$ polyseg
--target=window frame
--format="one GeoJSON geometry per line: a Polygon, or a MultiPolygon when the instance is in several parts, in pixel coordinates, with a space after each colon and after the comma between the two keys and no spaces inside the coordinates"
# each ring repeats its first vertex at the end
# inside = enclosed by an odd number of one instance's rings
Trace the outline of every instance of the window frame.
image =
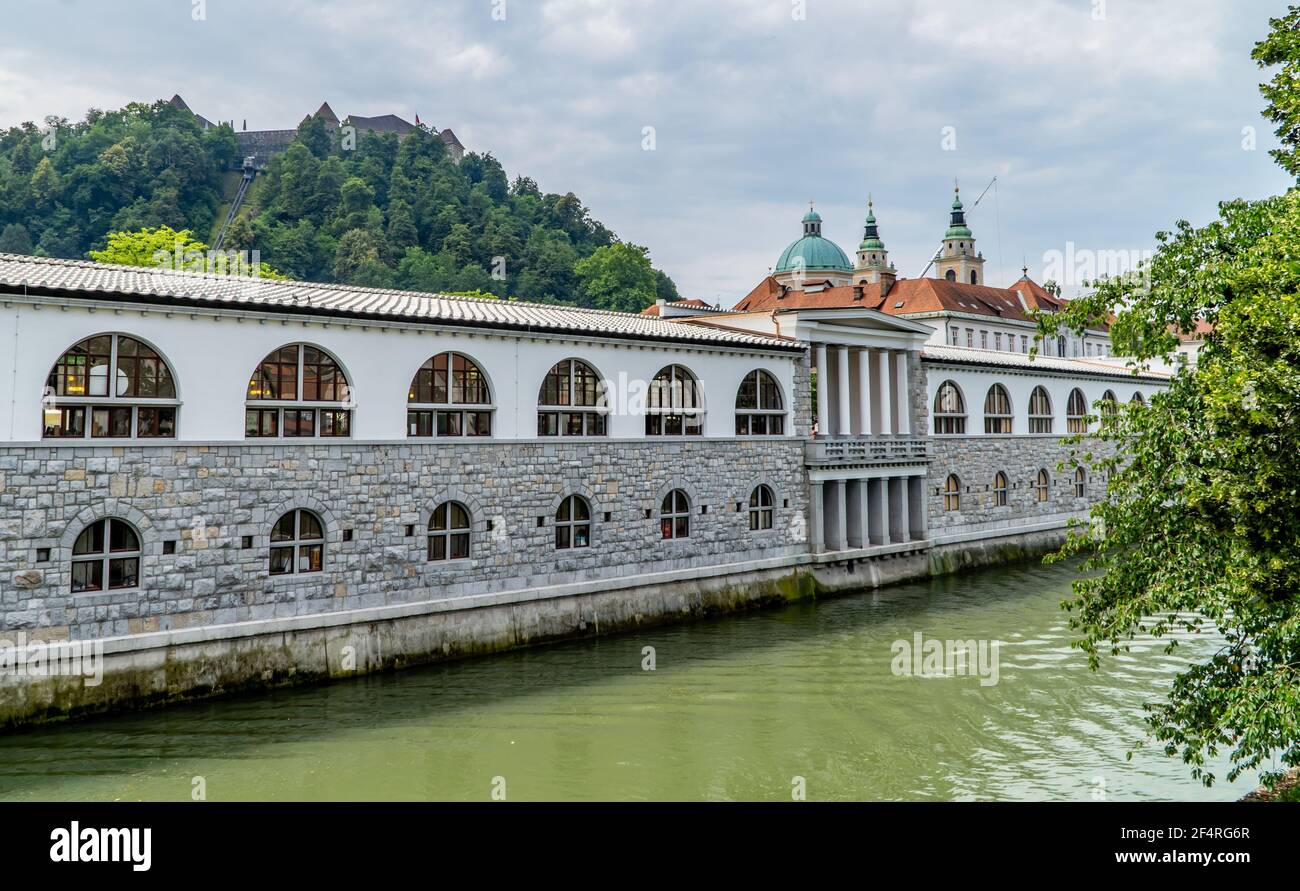
{"type": "Polygon", "coordinates": [[[46,377],[42,393],[41,439],[52,443],[77,442],[175,441],[178,437],[181,403],[176,375],[169,360],[152,344],[135,335],[112,331],[98,333],[82,338],[61,352],[46,377]],[[92,395],[92,367],[89,357],[84,368],[86,394],[59,394],[60,382],[66,388],[69,376],[64,360],[79,347],[101,338],[110,338],[108,354],[86,354],[106,358],[105,395],[92,395]],[[141,356],[132,356],[136,374],[127,377],[129,391],[123,395],[115,392],[122,359],[121,342],[125,339],[148,351],[163,373],[157,380],[166,380],[172,393],[171,397],[144,397],[130,393],[139,389],[141,356]],[[141,433],[141,411],[171,412],[171,435],[147,435],[141,433]],[[114,412],[128,412],[128,432],[124,435],[95,435],[95,414],[103,412],[111,432],[114,412]],[[51,435],[50,417],[57,414],[59,418],[58,428],[68,429],[69,417],[80,417],[77,434],[51,435]]]}
{"type": "Polygon", "coordinates": [[[1088,401],[1081,388],[1073,387],[1067,398],[1066,417],[1068,434],[1083,433],[1088,433],[1088,401]]]}
{"type": "Polygon", "coordinates": [[[1003,471],[999,470],[995,474],[993,481],[992,491],[993,497],[993,507],[1004,507],[1008,506],[1008,492],[1009,488],[1007,475],[1003,471]]]}
{"type": "MultiPolygon", "coordinates": [[[[337,356],[317,345],[301,341],[283,344],[270,352],[259,362],[250,377],[245,394],[245,439],[287,441],[307,439],[335,440],[352,438],[355,404],[350,376],[337,356]],[[271,364],[283,368],[286,363],[278,356],[288,349],[295,349],[294,399],[251,397],[254,385],[265,367],[271,364]],[[342,388],[343,399],[309,399],[304,396],[308,365],[306,353],[310,348],[332,364],[338,379],[333,386],[342,388]],[[256,430],[265,430],[261,422],[268,417],[272,419],[273,432],[250,432],[250,422],[255,414],[258,419],[256,430]],[[334,418],[331,426],[336,427],[341,416],[344,420],[345,432],[324,433],[327,417],[334,418]],[[300,431],[303,418],[310,412],[310,433],[290,432],[290,418],[295,419],[294,431],[300,431]]],[[[324,365],[319,359],[311,365],[317,369],[316,384],[318,392],[323,382],[319,372],[324,365]]],[[[276,375],[277,383],[283,383],[283,376],[276,375]]]]}
{"type": "Polygon", "coordinates": [[[592,364],[582,359],[571,357],[556,362],[545,374],[538,393],[537,402],[538,419],[537,435],[544,438],[609,437],[609,411],[606,382],[592,364]],[[575,401],[579,394],[577,370],[579,366],[588,371],[595,382],[595,403],[590,405],[575,401]],[[565,381],[565,397],[567,402],[549,403],[544,401],[550,379],[562,366],[566,366],[562,374],[565,381]],[[576,417],[579,432],[572,432],[572,424],[576,417]],[[554,417],[554,433],[550,429],[552,425],[547,422],[554,417]]]}
{"type": "Polygon", "coordinates": [[[591,502],[583,494],[571,493],[562,498],[554,513],[554,545],[556,551],[587,549],[592,548],[593,512],[591,502]],[[576,509],[580,504],[585,512],[585,517],[578,517],[576,509]],[[585,540],[579,543],[579,532],[585,532],[585,540]],[[568,508],[568,516],[564,516],[565,508],[568,508]]]}
{"type": "Polygon", "coordinates": [[[765,532],[773,530],[775,526],[775,494],[770,486],[760,483],[751,491],[748,504],[749,531],[754,532],[765,532]],[[762,503],[766,495],[767,503],[762,503]]]}
{"type": "Polygon", "coordinates": [[[1073,484],[1074,494],[1076,498],[1086,498],[1087,475],[1085,470],[1082,465],[1076,466],[1076,468],[1073,479],[1073,484]]]}
{"type": "Polygon", "coordinates": [[[945,513],[952,512],[959,512],[961,508],[961,485],[959,476],[951,472],[946,478],[942,489],[943,501],[943,509],[945,513]]]}
{"type": "MultiPolygon", "coordinates": [[[[428,441],[443,439],[492,439],[496,429],[494,389],[482,364],[469,355],[456,350],[443,350],[428,357],[416,370],[409,382],[405,426],[407,438],[428,441]],[[453,365],[457,359],[463,360],[477,375],[488,402],[457,402],[454,397],[458,387],[455,381],[456,370],[453,365]],[[447,357],[445,386],[448,402],[416,400],[420,375],[428,366],[431,379],[438,373],[437,360],[443,356],[447,357]],[[450,428],[450,418],[455,415],[457,432],[439,433],[439,426],[445,415],[450,428]],[[480,431],[479,416],[487,415],[487,431],[480,431]],[[413,432],[413,415],[417,428],[425,426],[426,415],[428,432],[413,432]],[[470,434],[468,417],[474,415],[476,432],[470,434]]],[[[430,395],[436,395],[436,383],[430,383],[430,395]]],[[[462,382],[458,388],[464,390],[466,385],[462,382]]]]}
{"type": "Polygon", "coordinates": [[[1054,425],[1051,395],[1043,385],[1036,385],[1030,393],[1028,408],[1028,432],[1032,434],[1052,434],[1054,425]],[[1046,407],[1046,413],[1036,413],[1036,408],[1041,410],[1042,406],[1037,398],[1041,392],[1042,400],[1046,407]]]}
{"type": "Polygon", "coordinates": [[[684,489],[675,488],[667,492],[660,501],[660,533],[662,541],[676,541],[691,538],[691,517],[692,501],[689,494],[684,489]],[[671,498],[672,503],[665,509],[671,498]]]}
{"type": "Polygon", "coordinates": [[[70,595],[89,595],[138,591],[141,586],[144,550],[142,537],[138,528],[128,521],[116,516],[105,516],[86,524],[73,541],[69,555],[69,578],[68,589],[70,595]],[[113,574],[113,562],[134,561],[135,567],[134,584],[113,586],[109,584],[113,574]],[[97,566],[98,570],[99,587],[76,588],[77,565],[97,566]],[[102,528],[102,545],[98,550],[77,554],[77,548],[82,538],[98,526],[102,528]],[[134,539],[134,548],[113,550],[114,526],[120,524],[134,539]]]}
{"type": "Polygon", "coordinates": [[[954,380],[948,378],[937,388],[933,406],[934,436],[965,435],[967,426],[967,412],[964,394],[954,380]],[[947,392],[951,392],[957,403],[957,410],[942,411],[940,407],[947,392]]]}
{"type": "Polygon", "coordinates": [[[308,508],[291,508],[280,515],[272,526],[268,538],[268,575],[274,578],[286,577],[291,578],[307,575],[324,575],[327,553],[328,529],[323,517],[315,511],[308,508]],[[303,570],[299,568],[303,548],[312,548],[319,549],[319,568],[303,570]],[[285,518],[292,515],[295,520],[292,539],[275,540],[275,530],[285,518]],[[313,518],[318,526],[321,534],[319,538],[304,538],[302,534],[302,516],[305,514],[313,518]],[[291,551],[290,569],[286,571],[275,571],[276,551],[291,551]]]}
{"type": "Polygon", "coordinates": [[[758,436],[769,437],[785,435],[785,422],[787,413],[784,404],[785,400],[779,383],[774,375],[764,369],[759,368],[752,370],[744,376],[737,390],[735,404],[735,427],[737,436],[758,436]],[[742,406],[740,400],[750,378],[754,378],[754,407],[742,406]],[[774,396],[776,406],[765,406],[764,387],[765,379],[768,383],[769,396],[774,396]],[[759,421],[764,429],[760,432],[754,429],[759,421]]]}
{"type": "Polygon", "coordinates": [[[1037,472],[1032,485],[1035,495],[1035,502],[1040,504],[1047,503],[1050,499],[1050,494],[1051,478],[1049,472],[1044,468],[1040,468],[1037,472]]]}
{"type": "Polygon", "coordinates": [[[707,410],[704,398],[704,392],[697,376],[687,367],[679,363],[671,363],[659,370],[651,380],[645,407],[645,436],[650,437],[687,437],[704,436],[707,410]],[[697,405],[686,406],[684,399],[677,405],[678,397],[685,392],[685,386],[678,386],[679,379],[684,377],[689,383],[697,405]],[[652,404],[658,394],[661,403],[664,386],[659,380],[667,373],[668,406],[652,404]],[[692,430],[688,424],[690,419],[697,419],[697,428],[692,430]],[[677,419],[678,433],[670,429],[673,419],[677,419]]]}
{"type": "Polygon", "coordinates": [[[992,435],[1008,435],[1014,433],[1014,408],[1007,388],[999,382],[994,382],[988,389],[984,402],[984,433],[992,435]],[[1006,411],[990,411],[990,402],[995,397],[995,392],[1000,393],[1002,406],[993,405],[994,408],[1002,407],[1006,411]]]}
{"type": "Polygon", "coordinates": [[[473,516],[468,506],[452,498],[438,504],[430,514],[426,527],[426,563],[447,563],[467,561],[472,558],[473,534],[473,516]],[[465,526],[453,526],[453,508],[459,509],[464,514],[465,526]],[[463,556],[454,556],[454,544],[463,539],[463,556]],[[443,556],[439,557],[434,556],[435,541],[441,542],[443,556]],[[441,512],[445,526],[440,529],[434,528],[441,512]]]}

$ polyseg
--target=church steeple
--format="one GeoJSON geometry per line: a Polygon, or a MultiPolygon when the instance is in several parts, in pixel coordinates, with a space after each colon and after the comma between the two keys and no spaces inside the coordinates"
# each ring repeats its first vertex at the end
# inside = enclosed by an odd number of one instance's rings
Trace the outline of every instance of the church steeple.
{"type": "Polygon", "coordinates": [[[883,276],[894,276],[894,270],[888,260],[888,253],[880,237],[872,199],[869,195],[867,215],[864,224],[864,234],[856,255],[857,262],[854,271],[854,281],[859,284],[871,283],[879,280],[883,276]]]}
{"type": "Polygon", "coordinates": [[[976,251],[973,233],[967,224],[965,212],[960,196],[959,184],[954,183],[954,199],[951,205],[949,226],[945,232],[942,245],[936,257],[935,267],[937,276],[946,280],[968,284],[984,284],[983,268],[984,260],[982,254],[976,251]]]}

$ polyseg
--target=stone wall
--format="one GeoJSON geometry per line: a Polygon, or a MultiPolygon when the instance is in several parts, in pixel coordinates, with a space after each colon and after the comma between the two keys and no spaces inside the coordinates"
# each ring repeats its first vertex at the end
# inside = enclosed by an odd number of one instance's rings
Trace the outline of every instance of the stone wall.
{"type": "MultiPolygon", "coordinates": [[[[1077,464],[1072,456],[1075,446],[1062,445],[1060,435],[993,435],[932,437],[926,496],[930,535],[957,534],[1055,521],[1083,515],[1105,492],[1105,481],[1087,470],[1083,498],[1075,495],[1074,471],[1077,464]],[[948,475],[956,473],[960,482],[960,510],[944,510],[943,490],[948,475]],[[996,507],[992,483],[998,470],[1007,475],[1007,505],[996,507]],[[1033,486],[1039,469],[1047,469],[1050,480],[1047,500],[1039,503],[1033,486]]],[[[1098,453],[1105,446],[1093,442],[1091,450],[1098,453]]]]}
{"type": "Polygon", "coordinates": [[[0,449],[0,631],[37,631],[47,640],[96,638],[484,594],[805,552],[807,496],[801,440],[762,440],[505,442],[428,444],[188,445],[0,449]],[[141,588],[124,592],[70,594],[70,557],[74,539],[87,524],[110,515],[131,521],[142,536],[141,588]],[[326,563],[322,574],[269,576],[269,530],[284,512],[298,507],[314,510],[326,524],[326,563]],[[427,524],[433,507],[446,500],[461,501],[473,517],[471,559],[439,564],[426,560],[427,524]],[[555,549],[555,514],[562,497],[581,493],[592,505],[592,547],[573,550],[555,549]],[[692,532],[686,540],[663,541],[658,520],[661,499],[672,488],[684,488],[692,499],[692,532]],[[750,491],[761,482],[773,487],[776,498],[774,530],[751,533],[746,510],[750,491]]]}

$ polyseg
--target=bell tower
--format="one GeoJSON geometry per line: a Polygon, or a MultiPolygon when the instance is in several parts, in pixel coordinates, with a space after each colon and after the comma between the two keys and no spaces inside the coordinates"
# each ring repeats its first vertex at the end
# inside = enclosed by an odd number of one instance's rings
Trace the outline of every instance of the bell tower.
{"type": "Polygon", "coordinates": [[[955,186],[949,227],[945,233],[943,243],[934,261],[937,277],[961,283],[981,285],[985,284],[983,269],[984,261],[982,254],[976,251],[974,237],[966,222],[964,210],[960,197],[959,186],[955,186]]]}
{"type": "Polygon", "coordinates": [[[888,259],[888,253],[880,237],[872,201],[869,197],[867,214],[864,225],[864,235],[856,253],[856,262],[854,270],[854,283],[859,284],[875,283],[883,278],[892,278],[896,276],[896,271],[888,259]]]}

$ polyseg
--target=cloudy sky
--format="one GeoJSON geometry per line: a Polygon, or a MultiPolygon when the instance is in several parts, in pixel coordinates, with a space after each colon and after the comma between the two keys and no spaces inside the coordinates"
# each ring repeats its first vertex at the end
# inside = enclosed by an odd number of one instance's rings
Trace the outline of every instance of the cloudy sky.
{"type": "Polygon", "coordinates": [[[6,0],[0,40],[0,126],[180,93],[197,113],[256,129],[290,127],[326,99],[340,115],[393,113],[454,130],[469,148],[496,154],[510,174],[532,175],[546,191],[575,192],[620,237],[649,247],[654,261],[676,279],[682,294],[731,305],[763,276],[798,230],[808,200],[815,199],[829,236],[851,253],[858,242],[869,192],[900,276],[921,275],[945,227],[955,177],[969,207],[994,176],[998,181],[969,216],[992,284],[1013,281],[1024,258],[1039,281],[1053,250],[1142,252],[1177,219],[1205,222],[1220,199],[1277,194],[1289,183],[1266,153],[1275,144],[1256,87],[1264,77],[1248,56],[1284,3],[1247,0],[629,0],[134,0],[6,0]]]}

